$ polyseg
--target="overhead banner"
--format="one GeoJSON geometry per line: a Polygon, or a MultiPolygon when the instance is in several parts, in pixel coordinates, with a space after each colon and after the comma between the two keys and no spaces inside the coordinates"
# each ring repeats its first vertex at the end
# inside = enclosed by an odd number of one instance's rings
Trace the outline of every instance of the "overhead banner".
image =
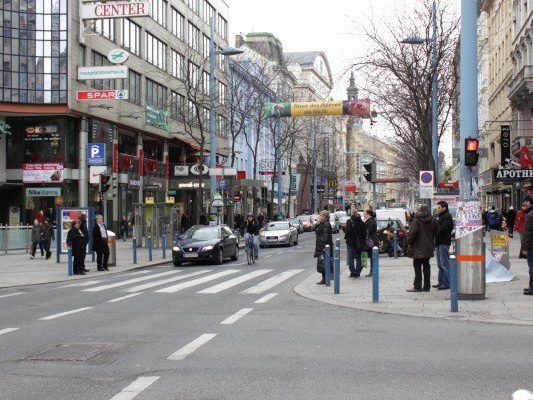
{"type": "Polygon", "coordinates": [[[123,18],[121,17],[135,17],[148,16],[150,13],[150,1],[110,1],[105,3],[84,3],[81,7],[81,19],[123,18]]]}
{"type": "Polygon", "coordinates": [[[312,102],[299,102],[291,103],[287,102],[279,103],[265,103],[263,109],[265,117],[286,117],[309,116],[340,115],[351,115],[364,117],[371,115],[370,104],[370,99],[358,99],[356,100],[344,100],[334,101],[312,102]]]}

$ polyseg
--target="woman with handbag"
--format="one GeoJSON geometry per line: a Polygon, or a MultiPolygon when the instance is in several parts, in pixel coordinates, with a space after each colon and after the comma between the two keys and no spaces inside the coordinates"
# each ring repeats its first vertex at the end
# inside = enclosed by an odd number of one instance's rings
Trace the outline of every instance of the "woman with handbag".
{"type": "Polygon", "coordinates": [[[325,267],[324,252],[326,245],[330,245],[330,253],[333,257],[333,250],[332,229],[331,225],[329,221],[329,212],[325,210],[320,212],[319,217],[318,223],[315,230],[316,236],[316,240],[314,256],[317,260],[317,270],[322,276],[322,280],[316,284],[325,284],[325,267]]]}
{"type": "Polygon", "coordinates": [[[370,272],[365,277],[372,277],[373,271],[373,257],[372,250],[373,252],[373,247],[378,245],[377,230],[377,224],[373,210],[367,209],[365,212],[366,219],[365,220],[365,226],[367,231],[366,246],[366,252],[370,261],[370,272]]]}

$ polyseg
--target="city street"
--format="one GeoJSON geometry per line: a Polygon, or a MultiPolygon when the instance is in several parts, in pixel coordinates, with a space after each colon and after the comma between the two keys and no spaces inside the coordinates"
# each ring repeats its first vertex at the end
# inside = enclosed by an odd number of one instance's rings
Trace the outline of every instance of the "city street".
{"type": "Polygon", "coordinates": [[[291,289],[314,272],[313,250],[315,234],[308,233],[301,236],[300,245],[292,248],[261,249],[259,262],[251,267],[245,264],[243,251],[239,260],[219,266],[204,265],[175,268],[169,265],[91,280],[5,289],[0,292],[0,379],[3,399],[310,399],[416,399],[439,398],[468,399],[507,399],[515,389],[531,387],[531,360],[533,356],[530,327],[481,324],[376,314],[319,303],[296,295],[291,289]]]}

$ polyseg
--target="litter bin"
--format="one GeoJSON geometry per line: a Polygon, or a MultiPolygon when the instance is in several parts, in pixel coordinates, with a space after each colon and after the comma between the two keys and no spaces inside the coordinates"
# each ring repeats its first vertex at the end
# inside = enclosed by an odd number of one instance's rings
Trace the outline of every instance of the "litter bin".
{"type": "Polygon", "coordinates": [[[485,300],[486,279],[485,268],[485,253],[484,232],[484,228],[479,228],[461,237],[456,239],[457,280],[458,286],[457,291],[459,300],[485,300]]]}
{"type": "Polygon", "coordinates": [[[108,239],[109,253],[110,251],[108,262],[108,266],[116,266],[116,235],[114,232],[107,230],[108,239]]]}

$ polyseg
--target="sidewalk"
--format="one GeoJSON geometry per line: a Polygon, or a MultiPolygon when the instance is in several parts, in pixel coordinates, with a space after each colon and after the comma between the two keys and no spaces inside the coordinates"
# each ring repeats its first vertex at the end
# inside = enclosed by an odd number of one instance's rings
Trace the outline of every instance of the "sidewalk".
{"type": "Polygon", "coordinates": [[[137,248],[137,264],[133,264],[133,257],[132,240],[130,239],[125,242],[121,240],[116,240],[117,250],[117,267],[109,267],[109,271],[97,271],[96,262],[92,262],[91,254],[87,254],[86,261],[86,267],[91,270],[85,276],[75,275],[68,277],[67,272],[67,254],[61,254],[61,264],[56,263],[55,245],[53,249],[52,257],[48,260],[40,255],[38,248],[35,259],[30,259],[29,253],[21,252],[15,252],[6,254],[0,253],[0,288],[48,283],[91,278],[98,278],[103,276],[172,262],[172,248],[166,248],[166,259],[162,259],[162,248],[152,249],[153,262],[148,261],[148,250],[144,248],[137,248]]]}
{"type": "MultiPolygon", "coordinates": [[[[450,313],[449,291],[439,291],[432,288],[431,292],[407,293],[405,289],[412,288],[414,273],[411,259],[380,257],[380,303],[372,303],[372,278],[348,279],[349,271],[346,265],[346,252],[341,253],[341,271],[340,294],[333,294],[333,281],[330,287],[315,284],[320,278],[318,274],[313,275],[295,287],[294,291],[301,296],[330,304],[375,312],[422,317],[523,325],[533,325],[533,296],[524,296],[521,289],[528,286],[529,278],[527,261],[516,258],[518,254],[518,238],[511,239],[511,270],[515,275],[515,280],[508,282],[486,284],[486,299],[482,301],[459,301],[459,313],[450,313]]],[[[436,283],[437,269],[435,258],[431,258],[432,283],[436,283]]],[[[368,273],[365,268],[363,274],[368,273]]]]}

